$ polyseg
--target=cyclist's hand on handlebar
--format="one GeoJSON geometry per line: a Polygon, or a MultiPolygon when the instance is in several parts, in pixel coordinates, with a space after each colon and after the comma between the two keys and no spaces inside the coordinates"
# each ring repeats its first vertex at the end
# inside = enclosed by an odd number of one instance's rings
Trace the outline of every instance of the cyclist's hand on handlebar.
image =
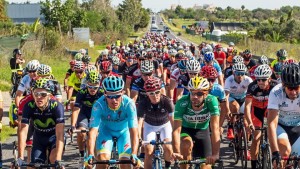
{"type": "Polygon", "coordinates": [[[175,160],[182,160],[183,158],[183,156],[179,153],[173,153],[172,155],[172,159],[175,160]]]}
{"type": "Polygon", "coordinates": [[[62,161],[58,160],[56,160],[55,163],[58,169],[64,169],[65,168],[63,164],[62,165],[62,161]]]}
{"type": "Polygon", "coordinates": [[[281,161],[281,157],[278,151],[276,151],[272,153],[272,162],[274,169],[279,168],[280,168],[279,165],[281,161]]]}
{"type": "Polygon", "coordinates": [[[214,165],[215,162],[217,162],[215,161],[219,159],[219,156],[217,155],[214,155],[206,157],[206,164],[209,164],[214,165]]]}
{"type": "Polygon", "coordinates": [[[18,158],[15,163],[16,167],[21,167],[25,162],[22,158],[18,158]]]}
{"type": "Polygon", "coordinates": [[[94,159],[94,156],[93,155],[89,155],[88,157],[84,159],[84,166],[87,168],[91,169],[92,168],[92,164],[94,159]]]}
{"type": "Polygon", "coordinates": [[[131,157],[132,163],[134,164],[134,168],[140,168],[142,163],[141,164],[141,160],[136,156],[138,155],[132,154],[131,157]]]}
{"type": "Polygon", "coordinates": [[[67,130],[67,133],[70,135],[72,135],[74,130],[76,130],[75,126],[73,126],[67,130]]]}

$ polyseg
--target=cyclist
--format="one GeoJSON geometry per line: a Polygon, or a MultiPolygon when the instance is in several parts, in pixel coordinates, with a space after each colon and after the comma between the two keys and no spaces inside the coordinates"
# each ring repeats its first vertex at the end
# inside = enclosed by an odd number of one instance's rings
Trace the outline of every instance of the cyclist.
{"type": "MultiPolygon", "coordinates": [[[[74,71],[74,66],[76,61],[75,60],[71,60],[69,63],[70,67],[67,71],[65,76],[64,83],[64,89],[68,95],[68,91],[67,93],[68,89],[68,84],[67,86],[68,80],[69,78],[74,71]]],[[[68,99],[68,96],[67,97],[68,99]]]]}
{"type": "MultiPolygon", "coordinates": [[[[272,82],[271,79],[272,71],[270,67],[266,64],[262,64],[264,65],[259,65],[255,70],[254,75],[256,80],[249,84],[246,96],[245,103],[245,120],[247,120],[248,127],[249,129],[262,128],[263,126],[264,121],[264,117],[266,117],[267,113],[268,98],[269,94],[273,87],[278,84],[272,82]]],[[[251,145],[250,149],[251,159],[251,163],[252,169],[256,169],[258,167],[257,164],[257,157],[259,149],[261,132],[259,131],[255,131],[254,134],[254,138],[251,145]]]]}
{"type": "Polygon", "coordinates": [[[249,75],[254,81],[255,79],[255,75],[254,74],[255,70],[259,65],[263,65],[264,64],[269,65],[269,60],[267,56],[262,55],[258,60],[257,65],[253,66],[249,71],[249,75]]]}
{"type": "MultiPolygon", "coordinates": [[[[86,78],[87,85],[81,90],[77,93],[73,112],[72,113],[72,120],[71,128],[68,130],[70,135],[75,129],[82,130],[88,129],[88,125],[90,121],[92,107],[95,101],[99,99],[103,94],[100,89],[100,78],[99,74],[97,70],[94,70],[89,73],[86,78]]],[[[80,155],[80,157],[84,157],[84,147],[86,135],[86,133],[78,133],[77,136],[77,141],[79,149],[80,155]]]]}
{"type": "MultiPolygon", "coordinates": [[[[131,158],[135,161],[137,161],[138,167],[140,162],[137,157],[138,143],[139,145],[138,134],[137,117],[135,105],[133,101],[127,96],[123,94],[124,86],[124,82],[121,77],[111,76],[105,78],[102,84],[105,91],[105,94],[95,102],[93,106],[92,111],[90,122],[90,128],[88,142],[88,151],[89,155],[85,162],[90,161],[94,157],[95,143],[96,143],[97,160],[109,160],[112,149],[113,137],[117,137],[118,141],[117,144],[119,156],[120,159],[126,159],[131,158]],[[98,130],[99,132],[97,137],[98,130]]],[[[106,168],[106,165],[98,165],[97,168],[106,168]]],[[[124,165],[124,168],[129,168],[132,166],[124,165]]]]}
{"type": "Polygon", "coordinates": [[[252,58],[252,54],[250,50],[248,49],[247,49],[242,53],[242,57],[244,58],[244,63],[246,66],[248,70],[249,70],[256,65],[256,63],[254,59],[250,59],[252,58]]]}
{"type": "Polygon", "coordinates": [[[112,63],[109,61],[102,61],[100,66],[101,82],[100,84],[102,84],[102,82],[106,77],[113,76],[119,76],[118,74],[113,72],[112,69],[113,69],[112,67],[112,63]]]}
{"type": "Polygon", "coordinates": [[[171,75],[169,97],[174,103],[182,96],[183,92],[183,90],[181,90],[183,87],[181,82],[182,82],[179,78],[180,76],[184,76],[186,73],[186,66],[187,60],[182,60],[178,61],[176,68],[177,67],[174,71],[173,71],[171,75]],[[174,90],[175,88],[176,90],[175,92],[174,90]],[[178,89],[179,91],[178,93],[177,91],[178,89]]]}
{"type": "Polygon", "coordinates": [[[223,71],[226,67],[226,56],[225,52],[222,51],[222,47],[221,44],[217,44],[215,47],[216,51],[214,53],[215,58],[220,66],[223,71]]]}
{"type": "Polygon", "coordinates": [[[112,62],[113,66],[112,71],[117,74],[119,74],[120,60],[120,58],[115,55],[115,56],[112,57],[112,62]]]}
{"type": "Polygon", "coordinates": [[[124,60],[125,58],[125,62],[121,64],[119,68],[119,72],[122,72],[122,77],[125,83],[126,83],[126,78],[128,74],[130,66],[134,63],[134,55],[130,55],[130,53],[128,52],[126,52],[124,58],[125,56],[124,60]]]}
{"type": "Polygon", "coordinates": [[[279,62],[275,64],[273,68],[273,73],[271,77],[272,77],[272,81],[273,81],[279,84],[280,82],[281,84],[281,74],[283,67],[283,63],[279,62]]]}
{"type": "MultiPolygon", "coordinates": [[[[144,88],[148,96],[140,101],[137,112],[138,112],[139,124],[139,137],[141,140],[143,132],[143,137],[145,141],[156,140],[156,132],[160,130],[160,139],[163,141],[172,141],[172,127],[174,118],[173,116],[174,110],[174,106],[171,100],[166,96],[161,94],[161,90],[162,84],[160,79],[156,78],[152,78],[145,81],[144,88]],[[144,128],[142,133],[142,127],[144,121],[144,128]]],[[[152,163],[153,145],[145,145],[145,168],[152,168],[152,163]]],[[[172,145],[163,145],[164,149],[165,168],[170,168],[171,162],[170,163],[172,152],[172,145]]]]}
{"type": "Polygon", "coordinates": [[[166,85],[166,90],[168,97],[169,95],[170,78],[172,72],[171,71],[171,66],[176,63],[176,59],[175,56],[177,53],[178,52],[174,49],[170,49],[172,50],[169,50],[169,54],[167,58],[166,56],[163,61],[163,70],[162,79],[163,81],[166,85]]]}
{"type": "MultiPolygon", "coordinates": [[[[300,115],[300,106],[299,108],[300,99],[299,95],[300,91],[300,68],[298,64],[291,63],[285,66],[282,72],[281,77],[282,83],[275,86],[271,91],[269,96],[268,107],[268,137],[270,144],[272,155],[272,159],[273,165],[276,169],[276,167],[280,161],[281,157],[287,157],[293,153],[300,154],[300,115]]],[[[282,166],[284,169],[285,165],[283,162],[282,166]]]]}
{"type": "Polygon", "coordinates": [[[50,98],[50,96],[54,91],[54,85],[51,81],[47,79],[41,78],[36,81],[32,90],[33,92],[34,100],[27,103],[24,107],[22,118],[18,144],[18,155],[17,166],[22,166],[24,158],[25,141],[27,136],[29,120],[32,119],[34,124],[33,147],[32,145],[31,162],[34,163],[40,163],[44,164],[46,161],[46,155],[48,148],[50,152],[49,160],[51,164],[55,163],[60,167],[58,168],[63,168],[61,162],[64,145],[64,112],[63,105],[57,101],[50,98]]]}
{"type": "Polygon", "coordinates": [[[205,63],[201,64],[201,68],[202,67],[206,65],[210,65],[212,66],[217,70],[218,74],[218,83],[222,86],[224,86],[223,76],[221,68],[219,64],[215,62],[214,57],[214,53],[212,52],[206,52],[204,55],[204,62],[205,63]]]}
{"type": "Polygon", "coordinates": [[[132,84],[135,80],[141,76],[140,66],[142,61],[145,60],[144,56],[138,53],[137,52],[136,56],[138,60],[136,64],[135,62],[134,64],[130,66],[129,71],[126,78],[126,82],[125,91],[128,96],[130,96],[130,88],[132,84]]]}
{"type": "Polygon", "coordinates": [[[98,73],[98,71],[95,65],[87,65],[89,66],[85,67],[85,71],[86,77],[84,79],[83,78],[81,82],[80,89],[86,88],[85,87],[87,84],[87,80],[86,80],[90,72],[95,71],[97,71],[98,73]]]}
{"type": "Polygon", "coordinates": [[[108,56],[109,52],[106,48],[105,51],[104,49],[96,60],[95,65],[96,66],[98,70],[100,70],[100,66],[102,61],[108,61],[108,56]]]}
{"type": "MultiPolygon", "coordinates": [[[[224,88],[226,93],[226,97],[228,97],[229,102],[230,112],[233,113],[243,112],[244,110],[244,103],[246,96],[247,89],[249,85],[253,80],[249,77],[246,75],[247,69],[245,64],[241,63],[237,63],[233,65],[233,75],[230,76],[226,79],[224,88]]],[[[233,129],[233,117],[228,124],[228,130],[227,137],[228,139],[232,139],[234,138],[233,129]]]]}
{"type": "Polygon", "coordinates": [[[12,84],[15,85],[14,82],[16,81],[14,80],[16,77],[16,71],[20,69],[22,69],[22,64],[26,63],[25,62],[25,60],[26,59],[22,58],[22,53],[20,49],[14,49],[13,52],[13,56],[10,60],[10,67],[12,72],[11,79],[12,84]]]}
{"type": "MultiPolygon", "coordinates": [[[[190,92],[188,96],[184,96],[179,100],[177,102],[175,108],[174,120],[173,135],[173,157],[178,159],[182,155],[184,160],[192,160],[192,157],[197,158],[206,158],[206,164],[213,164],[219,157],[220,143],[219,120],[219,109],[218,102],[216,97],[209,94],[210,85],[207,79],[197,76],[190,79],[189,84],[189,88],[190,92]],[[209,125],[211,130],[211,137],[207,137],[210,135],[209,129],[209,125]]],[[[208,168],[210,167],[205,165],[204,168],[208,168]]]]}
{"type": "Polygon", "coordinates": [[[277,60],[276,58],[273,62],[272,60],[271,67],[273,68],[275,64],[279,62],[283,63],[287,58],[288,54],[286,50],[282,49],[281,49],[276,52],[277,60]]]}

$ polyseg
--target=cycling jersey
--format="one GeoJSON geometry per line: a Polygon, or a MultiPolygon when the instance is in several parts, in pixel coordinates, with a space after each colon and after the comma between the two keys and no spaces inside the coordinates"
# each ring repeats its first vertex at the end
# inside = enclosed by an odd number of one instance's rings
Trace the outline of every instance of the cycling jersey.
{"type": "MultiPolygon", "coordinates": [[[[217,70],[218,74],[218,75],[222,75],[222,70],[219,64],[214,62],[212,66],[217,70]]],[[[205,63],[202,63],[201,66],[201,68],[205,66],[205,63]]]]}
{"type": "Polygon", "coordinates": [[[245,75],[244,78],[244,79],[241,83],[237,83],[234,79],[234,75],[232,75],[225,80],[225,85],[224,89],[230,93],[229,97],[233,98],[234,99],[241,99],[245,98],[247,90],[247,89],[249,85],[253,80],[249,77],[245,75]]]}
{"type": "Polygon", "coordinates": [[[215,59],[216,59],[219,65],[223,65],[224,64],[224,60],[226,60],[226,56],[225,52],[221,51],[219,52],[215,51],[217,52],[214,52],[215,59]]]}
{"type": "Polygon", "coordinates": [[[257,65],[253,66],[249,71],[249,75],[254,81],[255,79],[255,74],[254,76],[255,69],[259,66],[257,65]]]}
{"type": "Polygon", "coordinates": [[[65,123],[64,116],[64,108],[62,104],[55,100],[50,99],[48,104],[49,104],[47,108],[46,109],[42,111],[37,107],[34,100],[30,101],[24,106],[22,118],[22,123],[29,124],[29,120],[31,119],[33,120],[34,128],[34,132],[39,135],[48,136],[55,135],[55,128],[56,124],[63,123],[65,123]]]}
{"type": "MultiPolygon", "coordinates": [[[[256,66],[256,64],[255,60],[251,59],[250,60],[248,64],[245,64],[247,68],[249,71],[252,67],[256,66]]],[[[245,63],[245,61],[243,62],[245,63]]]]}
{"type": "Polygon", "coordinates": [[[299,97],[294,100],[290,100],[287,96],[282,85],[283,84],[277,84],[271,91],[269,97],[268,105],[268,109],[274,109],[279,110],[279,115],[278,124],[280,124],[286,126],[300,126],[300,97],[299,97]]]}
{"type": "Polygon", "coordinates": [[[170,59],[166,59],[164,60],[163,61],[163,66],[165,70],[166,68],[167,72],[167,77],[170,78],[171,72],[171,66],[175,63],[172,63],[170,59]]]}
{"type": "Polygon", "coordinates": [[[226,96],[224,88],[219,84],[215,83],[214,83],[210,91],[210,94],[216,97],[217,97],[217,98],[219,102],[223,102],[226,101],[226,96]]]}
{"type": "Polygon", "coordinates": [[[225,80],[230,76],[233,74],[232,67],[232,66],[228,67],[224,70],[224,78],[225,80]]]}
{"type": "Polygon", "coordinates": [[[122,74],[122,76],[125,83],[126,81],[126,76],[128,75],[129,71],[129,65],[128,67],[125,61],[119,68],[119,72],[123,73],[122,74]]]}
{"type": "Polygon", "coordinates": [[[159,103],[157,104],[152,104],[149,99],[148,97],[143,99],[139,104],[138,107],[137,111],[138,113],[138,117],[143,118],[144,118],[144,121],[150,125],[155,126],[159,126],[169,122],[169,115],[174,113],[174,106],[171,100],[167,97],[163,95],[161,95],[161,98],[159,103]]]}
{"type": "Polygon", "coordinates": [[[177,68],[172,72],[171,76],[171,80],[172,79],[176,81],[178,86],[176,87],[178,88],[182,88],[184,85],[184,87],[188,86],[188,83],[190,79],[188,75],[188,73],[186,73],[182,74],[179,68],[177,68]]]}
{"type": "Polygon", "coordinates": [[[79,91],[81,86],[81,82],[83,78],[85,78],[86,75],[85,72],[82,79],[77,78],[76,74],[75,73],[74,71],[69,78],[68,82],[68,86],[69,86],[73,87],[75,91],[79,91]]]}
{"type": "Polygon", "coordinates": [[[278,64],[278,59],[276,59],[271,62],[271,64],[272,69],[277,62],[278,64]]]}
{"type": "Polygon", "coordinates": [[[31,80],[32,80],[28,74],[26,75],[22,78],[17,90],[20,91],[24,92],[22,93],[26,92],[26,94],[30,94],[31,93],[30,88],[31,87],[30,84],[31,80]]]}
{"type": "Polygon", "coordinates": [[[182,121],[182,127],[190,128],[199,129],[203,130],[208,128],[211,116],[219,116],[220,113],[219,108],[218,101],[216,97],[209,94],[208,94],[204,102],[204,105],[201,111],[193,111],[190,99],[190,95],[184,96],[176,102],[175,109],[174,120],[178,120],[182,121]]]}
{"type": "Polygon", "coordinates": [[[142,74],[141,73],[138,63],[136,63],[134,64],[129,67],[129,71],[127,77],[128,78],[132,79],[132,81],[133,83],[135,79],[136,80],[139,76],[140,78],[142,74]]]}
{"type": "Polygon", "coordinates": [[[92,105],[93,107],[94,102],[100,98],[103,94],[103,92],[99,89],[95,95],[90,95],[88,89],[86,88],[84,88],[78,92],[76,96],[75,107],[76,107],[80,108],[80,112],[81,114],[85,114],[88,118],[89,120],[91,116],[92,105]]]}
{"type": "Polygon", "coordinates": [[[92,113],[90,121],[90,128],[102,128],[104,127],[110,130],[117,132],[121,132],[127,130],[129,129],[127,128],[133,128],[137,127],[137,121],[136,108],[134,103],[132,99],[125,95],[123,95],[121,104],[118,110],[113,110],[108,107],[105,96],[100,97],[94,104],[92,109],[92,113]]]}
{"type": "Polygon", "coordinates": [[[74,72],[71,68],[67,70],[66,75],[70,76],[73,72],[74,72]]]}

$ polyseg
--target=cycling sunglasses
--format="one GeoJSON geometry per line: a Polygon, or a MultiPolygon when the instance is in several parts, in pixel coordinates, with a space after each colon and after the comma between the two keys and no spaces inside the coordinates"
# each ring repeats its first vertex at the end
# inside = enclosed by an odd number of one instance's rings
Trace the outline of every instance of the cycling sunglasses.
{"type": "Polygon", "coordinates": [[[258,83],[260,81],[265,82],[269,79],[257,79],[258,83]]]}
{"type": "Polygon", "coordinates": [[[152,73],[142,73],[143,76],[152,76],[152,73]]]}
{"type": "Polygon", "coordinates": [[[88,85],[86,86],[90,89],[96,90],[101,86],[92,86],[88,85]]]}
{"type": "Polygon", "coordinates": [[[78,74],[82,74],[83,72],[83,70],[76,70],[75,73],[78,74]]]}
{"type": "Polygon", "coordinates": [[[300,87],[300,86],[295,86],[297,87],[285,87],[290,91],[295,91],[293,90],[299,91],[300,87]]]}
{"type": "Polygon", "coordinates": [[[37,70],[29,70],[28,73],[33,73],[37,72],[37,70]]]}
{"type": "Polygon", "coordinates": [[[208,81],[214,83],[216,79],[207,79],[208,81]]]}
{"type": "Polygon", "coordinates": [[[158,95],[160,92],[160,90],[156,90],[158,91],[148,92],[147,92],[149,95],[150,96],[158,95]]]}
{"type": "Polygon", "coordinates": [[[109,71],[101,71],[101,74],[109,74],[111,72],[109,71]]]}
{"type": "Polygon", "coordinates": [[[118,99],[123,95],[119,94],[117,95],[107,95],[105,96],[109,99],[118,99]]]}
{"type": "Polygon", "coordinates": [[[237,76],[243,76],[247,73],[245,72],[235,72],[234,74],[237,76]]]}
{"type": "Polygon", "coordinates": [[[195,76],[199,73],[189,73],[189,75],[194,75],[195,76]]]}
{"type": "Polygon", "coordinates": [[[204,95],[204,93],[202,92],[195,92],[197,93],[190,92],[191,96],[196,96],[200,97],[204,95]]]}
{"type": "Polygon", "coordinates": [[[35,97],[45,97],[49,95],[49,93],[45,92],[35,92],[33,93],[35,97]]]}

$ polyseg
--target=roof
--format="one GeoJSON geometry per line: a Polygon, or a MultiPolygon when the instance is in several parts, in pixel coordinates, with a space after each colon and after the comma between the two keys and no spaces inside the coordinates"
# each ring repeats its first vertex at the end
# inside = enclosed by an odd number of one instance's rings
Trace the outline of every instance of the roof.
{"type": "Polygon", "coordinates": [[[242,27],[244,23],[228,22],[224,23],[220,22],[213,22],[211,28],[213,29],[210,31],[217,29],[223,31],[241,31],[246,30],[242,28],[244,27],[242,27]]]}
{"type": "Polygon", "coordinates": [[[20,23],[24,22],[29,23],[33,23],[38,18],[40,18],[41,21],[44,21],[44,16],[40,14],[41,6],[42,5],[38,3],[35,3],[31,4],[8,4],[7,9],[7,13],[8,17],[12,19],[14,23],[20,23]]]}

